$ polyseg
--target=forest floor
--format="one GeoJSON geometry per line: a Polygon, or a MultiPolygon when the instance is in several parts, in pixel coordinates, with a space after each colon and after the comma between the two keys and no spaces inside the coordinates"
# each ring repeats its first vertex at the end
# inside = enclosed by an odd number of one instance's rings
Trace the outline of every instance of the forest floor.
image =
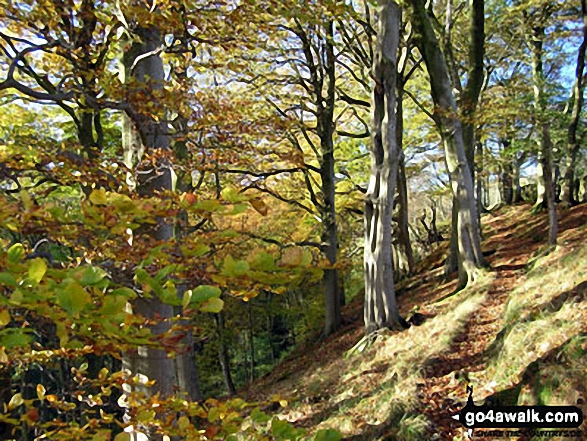
{"type": "MultiPolygon", "coordinates": [[[[420,324],[402,332],[384,332],[369,348],[350,350],[363,338],[362,299],[360,295],[343,309],[345,325],[338,333],[319,343],[313,338],[300,346],[268,375],[259,379],[241,394],[248,400],[263,400],[273,396],[289,403],[278,412],[280,416],[311,431],[331,427],[340,430],[347,440],[465,440],[464,428],[450,417],[466,403],[466,383],[474,386],[474,401],[478,404],[489,398],[502,404],[579,404],[586,415],[587,387],[587,204],[559,212],[560,229],[559,247],[544,257],[548,226],[545,214],[532,215],[528,205],[507,207],[483,216],[483,250],[490,268],[473,286],[454,294],[456,280],[444,281],[442,264],[446,247],[440,246],[418,265],[417,274],[397,285],[402,316],[408,318],[417,310],[420,324]]],[[[474,439],[497,439],[475,436],[474,439]]]]}

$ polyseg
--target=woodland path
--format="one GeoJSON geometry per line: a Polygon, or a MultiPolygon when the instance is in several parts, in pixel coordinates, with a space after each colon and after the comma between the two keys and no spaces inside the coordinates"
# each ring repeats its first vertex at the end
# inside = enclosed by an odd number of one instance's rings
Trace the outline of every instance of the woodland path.
{"type": "MultiPolygon", "coordinates": [[[[486,368],[489,347],[493,343],[501,329],[500,325],[509,294],[518,284],[527,271],[527,262],[544,244],[542,239],[547,228],[545,220],[542,216],[531,218],[524,215],[513,232],[510,224],[495,228],[492,221],[486,218],[485,225],[495,230],[490,239],[483,244],[484,252],[492,254],[486,258],[495,276],[486,297],[478,312],[471,315],[465,324],[464,328],[448,350],[426,367],[425,378],[419,392],[421,411],[432,423],[430,429],[431,439],[450,440],[463,431],[450,416],[461,409],[461,403],[449,397],[454,391],[455,380],[462,383],[462,389],[459,394],[463,401],[466,399],[466,387],[468,374],[481,371],[486,368]]],[[[573,230],[585,222],[587,215],[587,207],[583,205],[570,211],[559,213],[560,242],[567,244],[581,241],[581,237],[573,234],[573,230]]],[[[478,436],[474,439],[491,439],[478,436]]]]}

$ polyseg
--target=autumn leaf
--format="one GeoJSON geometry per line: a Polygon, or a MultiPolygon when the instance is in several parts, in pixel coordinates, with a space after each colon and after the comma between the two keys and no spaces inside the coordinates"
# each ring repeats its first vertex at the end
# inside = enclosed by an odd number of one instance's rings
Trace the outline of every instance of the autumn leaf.
{"type": "Polygon", "coordinates": [[[21,394],[17,393],[13,395],[8,404],[8,410],[12,410],[16,408],[24,403],[24,401],[21,394]]]}
{"type": "Polygon", "coordinates": [[[260,198],[254,198],[249,201],[253,208],[260,214],[264,216],[268,215],[269,208],[267,204],[260,198]]]}

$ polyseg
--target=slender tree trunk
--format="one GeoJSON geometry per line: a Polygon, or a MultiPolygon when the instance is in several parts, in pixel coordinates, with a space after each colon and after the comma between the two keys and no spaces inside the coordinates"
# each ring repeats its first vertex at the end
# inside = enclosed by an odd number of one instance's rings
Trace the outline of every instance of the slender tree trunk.
{"type": "Polygon", "coordinates": [[[483,194],[484,178],[483,174],[484,170],[483,153],[483,145],[479,140],[476,144],[476,158],[475,165],[477,172],[476,174],[475,185],[477,208],[479,214],[486,212],[486,207],[483,201],[483,194]]]}
{"type": "Polygon", "coordinates": [[[405,156],[403,153],[403,88],[404,86],[403,79],[398,78],[397,97],[397,129],[396,133],[399,152],[398,179],[398,223],[398,240],[401,254],[404,256],[408,267],[408,274],[412,274],[415,268],[413,252],[408,228],[409,222],[409,215],[406,174],[405,169],[405,156]]]}
{"type": "MultiPolygon", "coordinates": [[[[331,266],[336,265],[338,250],[338,237],[335,202],[335,174],[334,167],[335,163],[333,138],[334,134],[335,78],[335,59],[333,43],[333,22],[329,21],[326,26],[326,41],[325,45],[326,59],[325,68],[328,78],[326,96],[318,105],[318,125],[317,129],[320,137],[321,158],[320,165],[320,172],[322,183],[323,206],[321,215],[323,227],[322,242],[326,246],[325,255],[331,266]]],[[[323,335],[328,336],[339,328],[342,322],[340,293],[338,283],[338,272],[336,268],[324,269],[323,281],[325,296],[325,323],[323,335]]]]}
{"type": "Polygon", "coordinates": [[[249,381],[252,382],[255,380],[255,373],[256,361],[255,356],[254,333],[254,322],[253,317],[252,298],[248,303],[248,313],[249,329],[249,333],[248,340],[249,338],[250,361],[250,374],[249,381]]]}
{"type": "Polygon", "coordinates": [[[514,189],[513,194],[513,204],[517,203],[522,202],[522,188],[520,184],[520,171],[522,163],[525,158],[523,154],[521,157],[516,157],[513,163],[513,185],[514,189]]]}
{"type": "Polygon", "coordinates": [[[367,335],[380,328],[402,328],[405,323],[400,316],[395,294],[393,278],[392,241],[392,217],[400,154],[396,133],[397,127],[396,90],[397,80],[397,55],[400,36],[400,23],[401,11],[395,0],[378,0],[377,6],[378,18],[377,40],[374,54],[373,75],[375,82],[373,93],[372,116],[371,174],[365,202],[365,240],[364,249],[365,293],[364,316],[367,335]]]}
{"type": "Polygon", "coordinates": [[[219,359],[228,396],[232,396],[236,394],[236,389],[234,385],[230,368],[230,360],[224,334],[225,329],[225,325],[223,313],[222,312],[215,314],[215,318],[218,342],[219,354],[219,359]]]}
{"type": "Polygon", "coordinates": [[[581,111],[583,106],[585,82],[584,76],[585,66],[585,58],[587,46],[587,13],[586,0],[581,0],[581,13],[583,24],[583,39],[579,48],[578,52],[575,77],[575,82],[572,97],[573,103],[571,117],[567,131],[567,149],[568,151],[567,166],[563,180],[562,202],[569,206],[578,203],[574,196],[577,192],[575,170],[580,147],[577,137],[577,129],[579,124],[581,111]]]}
{"type": "Polygon", "coordinates": [[[424,4],[423,0],[411,0],[414,10],[414,20],[419,35],[417,41],[429,74],[432,94],[436,107],[435,117],[444,143],[446,161],[456,205],[458,251],[459,287],[464,287],[469,281],[474,281],[480,268],[485,265],[480,246],[480,231],[472,177],[467,160],[462,127],[458,114],[458,110],[447,69],[446,63],[441,51],[424,4]]]}
{"type": "Polygon", "coordinates": [[[544,88],[545,80],[543,72],[543,43],[545,36],[545,28],[542,26],[534,26],[532,29],[532,39],[530,43],[532,51],[532,60],[534,91],[534,104],[540,131],[540,164],[542,168],[545,193],[544,194],[548,210],[549,228],[548,244],[552,245],[556,245],[558,232],[558,224],[556,208],[555,189],[555,184],[553,179],[552,156],[552,142],[550,136],[550,126],[545,114],[546,108],[546,98],[544,95],[544,88]]]}
{"type": "MultiPolygon", "coordinates": [[[[512,159],[506,157],[504,162],[502,166],[502,199],[504,203],[508,205],[512,205],[514,200],[514,187],[513,178],[514,172],[512,159]]],[[[509,145],[509,141],[503,141],[504,149],[509,145]]]]}

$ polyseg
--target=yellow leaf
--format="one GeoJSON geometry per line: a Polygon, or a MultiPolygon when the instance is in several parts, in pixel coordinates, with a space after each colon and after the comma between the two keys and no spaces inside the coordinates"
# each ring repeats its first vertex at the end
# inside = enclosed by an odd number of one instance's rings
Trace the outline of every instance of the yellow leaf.
{"type": "Polygon", "coordinates": [[[28,211],[34,206],[34,202],[29,194],[26,190],[21,190],[19,194],[24,206],[25,210],[28,211]]]}
{"type": "Polygon", "coordinates": [[[56,402],[58,399],[59,398],[55,395],[48,395],[44,398],[51,403],[56,402]]]}
{"type": "Polygon", "coordinates": [[[95,205],[106,205],[108,202],[106,193],[104,189],[96,189],[98,190],[93,190],[89,197],[90,201],[95,205]]]}
{"type": "Polygon", "coordinates": [[[287,400],[286,400],[280,400],[279,402],[281,406],[285,408],[286,406],[287,408],[288,402],[287,400]]]}
{"type": "Polygon", "coordinates": [[[2,348],[0,348],[0,363],[7,363],[8,361],[8,357],[4,349],[2,348]]]}
{"type": "Polygon", "coordinates": [[[45,397],[46,390],[44,386],[42,384],[38,384],[36,388],[37,395],[39,400],[43,401],[43,400],[45,397]]]}
{"type": "Polygon", "coordinates": [[[24,403],[24,401],[20,393],[15,393],[17,394],[13,395],[8,404],[8,410],[11,410],[16,408],[22,404],[24,403]]]}
{"type": "Polygon", "coordinates": [[[4,309],[5,310],[0,311],[0,327],[4,327],[5,326],[9,323],[11,319],[10,314],[8,310],[4,309]]]}
{"type": "Polygon", "coordinates": [[[199,308],[200,311],[204,312],[215,313],[219,313],[223,308],[224,302],[222,299],[218,298],[211,298],[204,302],[199,308]]]}

